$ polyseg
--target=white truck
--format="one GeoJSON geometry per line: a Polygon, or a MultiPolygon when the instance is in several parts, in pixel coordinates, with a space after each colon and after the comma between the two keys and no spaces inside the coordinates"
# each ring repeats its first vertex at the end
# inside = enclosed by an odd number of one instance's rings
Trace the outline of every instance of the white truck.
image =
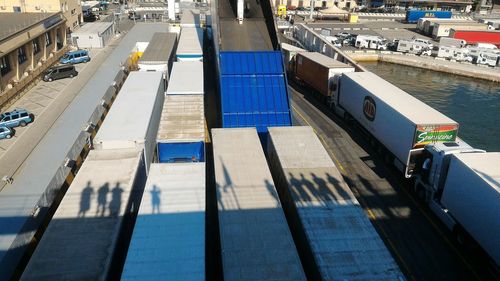
{"type": "Polygon", "coordinates": [[[371,72],[352,72],[336,76],[333,81],[332,94],[329,98],[329,103],[336,113],[348,120],[354,119],[368,134],[370,141],[382,150],[387,162],[393,163],[408,179],[412,176],[426,144],[438,142],[450,142],[456,139],[458,128],[458,123],[371,72]]]}
{"type": "Polygon", "coordinates": [[[424,163],[428,160],[428,170],[420,169],[415,178],[415,191],[428,205],[437,216],[455,235],[459,243],[470,243],[473,239],[486,252],[496,265],[500,266],[500,221],[498,217],[500,209],[500,153],[496,152],[487,153],[476,149],[461,141],[426,145],[424,153],[424,163]]]}
{"type": "Polygon", "coordinates": [[[379,36],[365,35],[357,35],[354,46],[358,48],[362,48],[378,50],[387,50],[387,44],[388,44],[387,40],[379,36]]]}

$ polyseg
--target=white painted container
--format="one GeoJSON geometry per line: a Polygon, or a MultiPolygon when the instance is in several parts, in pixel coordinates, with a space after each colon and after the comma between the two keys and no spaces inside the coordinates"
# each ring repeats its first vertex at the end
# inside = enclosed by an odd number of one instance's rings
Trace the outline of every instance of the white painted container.
{"type": "Polygon", "coordinates": [[[240,128],[236,129],[212,129],[213,152],[218,209],[223,274],[226,281],[241,280],[273,280],[277,278],[281,280],[306,280],[277,192],[258,136],[255,128],[240,128]]]}
{"type": "Polygon", "coordinates": [[[204,95],[204,82],[203,63],[196,61],[192,61],[188,62],[174,62],[171,73],[168,87],[166,93],[168,95],[204,95]]]}
{"type": "Polygon", "coordinates": [[[404,276],[358,202],[330,157],[311,127],[270,127],[269,131],[268,152],[270,165],[282,203],[299,250],[304,254],[302,261],[306,261],[305,268],[317,268],[312,277],[313,280],[403,280],[404,276]]]}
{"type": "Polygon", "coordinates": [[[161,164],[156,163],[151,165],[135,225],[122,275],[120,280],[205,280],[205,163],[183,163],[161,164]]]}
{"type": "Polygon", "coordinates": [[[95,148],[103,150],[112,149],[119,149],[140,148],[144,150],[147,169],[152,161],[155,145],[155,140],[159,124],[164,98],[164,90],[163,74],[160,72],[131,72],[126,80],[103,123],[93,141],[95,148]]]}
{"type": "Polygon", "coordinates": [[[177,44],[177,34],[173,33],[155,33],[144,52],[138,61],[138,66],[140,71],[159,71],[164,73],[167,81],[168,81],[174,59],[174,50],[177,44]]]}
{"type": "Polygon", "coordinates": [[[115,29],[114,22],[95,22],[91,23],[85,23],[82,27],[71,33],[71,38],[73,43],[80,48],[85,48],[89,49],[96,48],[103,48],[107,45],[109,41],[114,35],[115,29]]]}
{"type": "Polygon", "coordinates": [[[177,50],[176,55],[178,61],[203,61],[203,29],[199,28],[186,27],[181,29],[181,33],[177,50]]]}
{"type": "Polygon", "coordinates": [[[91,151],[74,179],[51,220],[31,259],[22,276],[21,280],[59,280],[63,279],[80,280],[109,280],[114,254],[123,249],[121,237],[125,233],[131,231],[130,227],[132,223],[131,214],[136,211],[133,206],[138,206],[139,202],[134,192],[142,190],[146,177],[144,162],[141,149],[128,149],[96,151],[91,151]]]}

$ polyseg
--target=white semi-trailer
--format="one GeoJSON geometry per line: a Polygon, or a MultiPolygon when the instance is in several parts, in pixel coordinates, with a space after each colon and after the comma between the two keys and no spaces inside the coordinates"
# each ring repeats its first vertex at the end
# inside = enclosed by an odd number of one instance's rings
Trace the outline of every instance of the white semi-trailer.
{"type": "Polygon", "coordinates": [[[428,169],[422,171],[416,176],[415,185],[416,192],[429,206],[432,210],[456,236],[459,242],[464,243],[470,238],[477,242],[492,259],[496,265],[500,266],[500,221],[498,217],[500,209],[500,153],[496,152],[486,153],[481,150],[474,149],[468,145],[460,142],[433,144],[425,147],[425,152],[428,169]]]}
{"type": "Polygon", "coordinates": [[[336,113],[348,119],[354,119],[367,131],[372,138],[372,142],[382,145],[387,151],[387,159],[391,162],[408,177],[412,175],[425,145],[436,142],[450,142],[455,141],[458,129],[458,123],[371,72],[352,72],[337,76],[334,81],[333,90],[329,103],[336,113]]]}

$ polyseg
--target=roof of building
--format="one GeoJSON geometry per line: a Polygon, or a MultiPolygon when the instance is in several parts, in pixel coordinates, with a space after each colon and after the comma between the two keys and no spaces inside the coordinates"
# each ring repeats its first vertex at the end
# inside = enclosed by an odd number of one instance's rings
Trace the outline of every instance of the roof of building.
{"type": "Polygon", "coordinates": [[[0,28],[0,41],[1,41],[32,26],[45,21],[55,15],[61,13],[59,12],[55,13],[2,13],[2,16],[0,18],[0,26],[3,28],[0,28]]]}
{"type": "Polygon", "coordinates": [[[77,30],[73,33],[80,34],[102,33],[107,30],[112,26],[115,24],[112,22],[93,22],[91,23],[86,23],[83,25],[77,30]]]}

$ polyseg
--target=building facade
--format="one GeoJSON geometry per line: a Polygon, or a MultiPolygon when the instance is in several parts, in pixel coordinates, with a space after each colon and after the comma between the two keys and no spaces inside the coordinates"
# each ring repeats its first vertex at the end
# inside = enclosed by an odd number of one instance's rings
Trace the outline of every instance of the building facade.
{"type": "Polygon", "coordinates": [[[83,21],[81,0],[2,0],[0,3],[0,13],[47,13],[62,12],[64,17],[66,20],[68,30],[72,31],[80,25],[83,21]]]}
{"type": "Polygon", "coordinates": [[[68,50],[66,35],[67,26],[66,21],[61,12],[56,13],[13,13],[0,15],[0,47],[0,106],[4,104],[38,77],[45,70],[56,62],[62,54],[68,50]]]}

